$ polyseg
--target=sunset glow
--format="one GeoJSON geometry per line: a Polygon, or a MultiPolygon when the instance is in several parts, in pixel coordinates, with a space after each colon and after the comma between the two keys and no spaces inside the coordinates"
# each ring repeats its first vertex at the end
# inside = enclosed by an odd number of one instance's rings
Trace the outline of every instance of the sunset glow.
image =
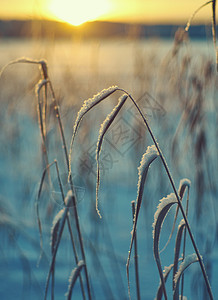
{"type": "MultiPolygon", "coordinates": [[[[107,0],[25,0],[6,0],[8,1],[0,0],[1,7],[0,14],[0,18],[7,19],[49,19],[67,22],[77,26],[87,21],[100,20],[122,22],[163,24],[165,23],[169,24],[176,23],[185,24],[194,11],[206,1],[202,0],[182,0],[184,1],[162,0],[107,0]]],[[[199,23],[210,22],[211,18],[211,5],[208,5],[198,12],[193,22],[199,23]]]]}
{"type": "Polygon", "coordinates": [[[107,14],[110,8],[110,4],[109,0],[81,0],[77,1],[73,0],[51,0],[49,4],[48,8],[52,15],[59,20],[64,21],[76,26],[81,24],[87,21],[96,20],[94,19],[98,18],[103,15],[107,14]]]}

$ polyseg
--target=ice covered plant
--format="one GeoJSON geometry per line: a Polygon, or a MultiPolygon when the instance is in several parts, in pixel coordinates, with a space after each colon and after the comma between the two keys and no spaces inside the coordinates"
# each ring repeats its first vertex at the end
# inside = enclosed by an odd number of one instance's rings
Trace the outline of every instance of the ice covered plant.
{"type": "Polygon", "coordinates": [[[84,101],[83,105],[77,115],[77,117],[74,125],[72,138],[71,139],[69,155],[69,179],[71,175],[71,161],[73,145],[75,137],[79,127],[81,121],[85,114],[87,113],[98,104],[108,97],[117,90],[118,90],[118,87],[117,86],[113,86],[103,90],[91,98],[87,100],[84,101]]]}
{"type": "Polygon", "coordinates": [[[73,202],[73,197],[74,197],[71,190],[70,190],[67,195],[65,199],[65,207],[61,210],[59,212],[56,216],[53,222],[53,224],[51,232],[51,245],[52,259],[51,261],[47,279],[46,284],[44,300],[45,299],[47,298],[47,294],[50,277],[54,272],[55,265],[55,261],[58,249],[61,239],[64,228],[68,213],[69,207],[72,206],[73,202]]]}
{"type": "Polygon", "coordinates": [[[99,216],[101,217],[100,210],[99,212],[98,205],[98,195],[100,183],[100,175],[99,160],[101,149],[102,144],[104,136],[115,118],[124,104],[126,100],[129,97],[125,94],[119,98],[118,103],[114,108],[110,114],[109,114],[101,125],[101,127],[99,133],[96,150],[97,171],[96,193],[96,210],[99,216]]]}
{"type": "MultiPolygon", "coordinates": [[[[4,71],[11,65],[19,63],[25,63],[39,65],[41,72],[41,78],[36,85],[36,95],[38,102],[38,121],[42,140],[43,156],[45,164],[45,169],[42,178],[36,204],[38,218],[38,222],[41,236],[42,232],[41,223],[39,217],[39,212],[38,207],[41,191],[45,176],[49,174],[49,169],[52,165],[49,161],[49,157],[47,147],[47,124],[48,94],[48,89],[51,95],[52,107],[54,110],[60,133],[60,137],[62,142],[62,148],[63,150],[67,168],[67,172],[69,172],[69,160],[64,131],[58,103],[53,87],[52,83],[49,77],[47,62],[44,60],[35,60],[27,58],[20,58],[9,63],[0,71],[0,78],[4,71]]],[[[65,202],[65,208],[63,216],[59,218],[53,227],[52,250],[52,260],[49,271],[47,282],[46,280],[45,298],[46,300],[49,281],[51,274],[54,274],[54,269],[57,250],[60,242],[65,221],[67,220],[69,232],[77,265],[79,261],[77,254],[77,250],[73,241],[72,230],[67,211],[68,211],[68,203],[65,202]]],[[[91,292],[86,262],[85,254],[77,209],[76,195],[74,189],[73,181],[70,176],[69,188],[70,192],[66,198],[61,187],[61,182],[60,185],[60,189],[63,199],[71,199],[70,201],[70,205],[73,211],[77,235],[79,243],[78,244],[79,249],[78,252],[80,252],[84,263],[84,267],[87,290],[88,298],[91,299],[91,292]]],[[[83,298],[85,298],[82,282],[81,283],[83,298]]],[[[57,169],[57,161],[55,163],[57,169]]],[[[60,172],[57,170],[57,174],[60,172]]],[[[58,178],[60,182],[59,175],[58,178]]]]}
{"type": "Polygon", "coordinates": [[[171,207],[177,203],[176,199],[173,193],[160,200],[160,201],[154,216],[153,229],[153,248],[155,260],[158,268],[160,279],[160,286],[159,286],[156,299],[158,300],[162,299],[162,295],[163,293],[166,300],[169,297],[166,290],[165,283],[171,270],[173,269],[173,286],[172,284],[173,298],[175,300],[179,300],[179,282],[184,270],[192,263],[198,261],[198,256],[197,258],[196,252],[195,254],[187,256],[184,260],[184,256],[179,258],[183,232],[185,227],[184,219],[182,219],[178,227],[175,244],[175,248],[174,261],[169,267],[166,267],[162,270],[159,247],[159,241],[161,233],[161,229],[164,221],[171,207]],[[179,260],[183,260],[179,267],[179,271],[178,268],[179,260]]]}
{"type": "Polygon", "coordinates": [[[127,267],[126,265],[127,271],[128,285],[129,293],[130,295],[129,276],[129,268],[130,258],[132,250],[133,242],[135,238],[137,222],[141,206],[145,183],[149,167],[153,161],[157,158],[159,154],[155,146],[153,145],[148,147],[146,151],[143,155],[141,160],[140,165],[138,168],[138,189],[137,193],[136,206],[134,214],[133,225],[132,235],[130,244],[129,253],[127,261],[127,267]]]}
{"type": "Polygon", "coordinates": [[[161,200],[159,204],[156,212],[154,216],[153,231],[153,247],[154,255],[157,265],[161,281],[165,299],[167,299],[167,294],[165,286],[165,282],[161,265],[160,257],[159,252],[159,245],[160,233],[162,226],[164,220],[168,212],[172,205],[177,203],[176,198],[174,193],[171,193],[171,194],[161,200]]]}
{"type": "MultiPolygon", "coordinates": [[[[173,193],[164,200],[160,205],[155,219],[154,230],[154,253],[157,262],[165,298],[167,299],[167,295],[159,256],[159,247],[158,249],[160,230],[165,216],[172,204],[178,204],[178,208],[180,209],[184,222],[186,228],[190,237],[191,241],[201,268],[202,273],[205,281],[210,299],[213,299],[211,288],[207,276],[203,262],[192,233],[187,216],[187,210],[185,211],[181,202],[186,187],[189,187],[190,182],[186,180],[182,183],[178,192],[165,159],[148,122],[137,103],[128,92],[115,86],[104,90],[92,98],[85,101],[77,116],[76,123],[75,121],[70,147],[70,154],[69,161],[71,161],[73,143],[81,121],[85,114],[92,109],[103,100],[109,97],[113,92],[120,91],[124,92],[133,103],[149,133],[154,145],[148,148],[144,155],[143,155],[139,169],[138,192],[137,196],[132,235],[131,240],[129,253],[127,261],[127,274],[129,295],[130,297],[129,276],[129,266],[132,247],[134,239],[139,212],[141,205],[145,182],[148,169],[151,163],[159,156],[173,190],[173,193]]],[[[98,192],[100,181],[99,160],[99,156],[104,136],[120,110],[127,98],[123,95],[118,102],[118,103],[103,123],[100,130],[96,153],[97,167],[96,203],[96,209],[98,214],[100,215],[98,207],[98,192]]],[[[69,167],[69,180],[71,176],[71,167],[69,167]]]]}

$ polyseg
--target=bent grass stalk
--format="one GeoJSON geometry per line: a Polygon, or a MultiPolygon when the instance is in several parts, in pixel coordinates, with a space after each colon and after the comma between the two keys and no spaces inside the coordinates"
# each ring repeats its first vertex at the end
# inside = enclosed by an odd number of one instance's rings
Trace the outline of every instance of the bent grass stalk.
{"type": "MultiPolygon", "coordinates": [[[[179,195],[182,202],[183,198],[186,188],[188,188],[188,192],[186,206],[186,217],[188,214],[188,209],[189,195],[189,191],[191,184],[190,180],[185,178],[181,180],[180,183],[178,191],[178,195],[179,195]]],[[[161,251],[160,252],[160,253],[164,251],[168,245],[172,237],[173,233],[175,229],[175,226],[178,215],[179,209],[179,207],[177,206],[175,215],[171,232],[169,237],[165,245],[161,251]]]]}
{"type": "Polygon", "coordinates": [[[173,300],[178,300],[179,298],[179,284],[181,277],[186,269],[192,264],[196,262],[198,262],[198,258],[196,254],[197,253],[193,253],[193,254],[187,256],[181,264],[178,271],[175,276],[174,279],[174,284],[175,288],[173,296],[173,300]]]}
{"type": "Polygon", "coordinates": [[[138,190],[137,194],[136,205],[133,222],[133,227],[132,234],[127,261],[126,268],[128,284],[128,288],[129,296],[130,298],[130,291],[129,272],[129,268],[130,260],[132,249],[134,238],[135,240],[136,229],[139,213],[141,206],[145,183],[149,167],[152,163],[158,156],[158,153],[154,145],[153,146],[149,146],[146,151],[143,155],[138,170],[138,177],[139,175],[138,182],[138,190]]]}
{"type": "Polygon", "coordinates": [[[79,261],[76,267],[73,269],[69,279],[69,283],[68,292],[66,294],[67,299],[70,300],[72,296],[72,294],[73,288],[77,279],[80,274],[81,271],[84,266],[85,268],[85,263],[83,261],[79,261]]]}
{"type": "MultiPolygon", "coordinates": [[[[39,82],[37,86],[38,105],[39,113],[39,121],[42,137],[44,149],[46,150],[45,140],[46,140],[45,135],[46,132],[45,127],[45,123],[47,95],[47,86],[49,84],[52,95],[52,99],[55,105],[55,110],[56,116],[58,120],[59,127],[62,140],[65,156],[68,172],[70,172],[70,167],[67,150],[65,138],[62,124],[58,104],[55,95],[53,87],[51,81],[49,80],[47,62],[44,60],[35,60],[23,57],[10,62],[1,69],[0,76],[1,77],[3,73],[9,66],[14,64],[21,63],[35,64],[41,67],[42,78],[39,82]],[[45,87],[45,97],[44,101],[43,108],[41,107],[40,94],[41,87],[45,87]]],[[[82,254],[83,260],[85,263],[85,270],[87,285],[89,299],[91,299],[91,294],[89,282],[87,269],[85,255],[80,228],[78,215],[76,205],[76,201],[75,197],[72,198],[75,218],[78,236],[82,254]]],[[[75,193],[73,183],[71,176],[70,177],[70,182],[71,190],[75,196],[75,193]]],[[[46,166],[49,166],[47,154],[47,150],[46,153],[46,166]]],[[[40,231],[41,229],[41,224],[38,220],[40,231]]],[[[44,177],[46,173],[45,171],[44,177]]]]}
{"type": "MultiPolygon", "coordinates": [[[[153,141],[161,160],[164,167],[173,190],[178,204],[185,222],[191,241],[199,262],[205,282],[208,292],[210,299],[213,299],[212,291],[210,285],[202,259],[192,233],[189,223],[182,205],[180,197],[177,192],[174,181],[172,177],[169,169],[166,162],[165,157],[164,157],[160,148],[149,125],[147,120],[143,114],[141,110],[133,98],[128,92],[123,89],[116,87],[109,91],[111,92],[107,94],[106,93],[106,97],[100,97],[100,101],[105,99],[106,98],[111,94],[116,91],[121,91],[127,94],[135,106],[141,117],[153,141]]],[[[76,132],[78,128],[78,126],[81,120],[85,113],[86,113],[93,107],[100,102],[97,100],[94,97],[88,101],[88,107],[85,102],[82,109],[81,110],[78,114],[77,119],[75,123],[74,130],[71,142],[71,149],[73,148],[72,147],[76,132]]],[[[131,251],[129,251],[129,253],[127,263],[127,278],[129,278],[129,272],[128,274],[130,255],[131,255],[131,251]]],[[[70,171],[69,173],[69,178],[70,176],[70,171]]],[[[133,233],[134,235],[134,230],[133,233]]]]}
{"type": "MultiPolygon", "coordinates": [[[[75,219],[77,232],[78,234],[79,242],[82,255],[82,260],[84,261],[85,265],[85,274],[87,286],[88,295],[89,299],[92,299],[90,285],[88,275],[85,253],[83,243],[82,236],[80,228],[79,219],[77,210],[76,195],[74,188],[72,177],[70,176],[69,178],[71,190],[74,196],[72,199],[73,203],[72,204],[74,212],[75,219]]],[[[52,100],[54,104],[55,114],[56,112],[56,117],[58,121],[59,128],[64,150],[65,158],[67,166],[68,174],[70,171],[70,166],[65,137],[62,123],[59,109],[59,105],[58,105],[53,87],[51,82],[48,78],[48,84],[49,84],[52,95],[52,100]]]]}
{"type": "Polygon", "coordinates": [[[167,300],[167,294],[165,284],[165,282],[162,269],[161,264],[159,252],[159,245],[160,233],[162,226],[162,224],[168,212],[172,205],[177,203],[176,198],[174,193],[169,194],[166,198],[161,199],[156,212],[154,216],[153,231],[153,247],[154,255],[158,269],[162,285],[163,292],[164,294],[165,300],[167,300]]]}
{"type": "Polygon", "coordinates": [[[216,46],[216,0],[211,0],[206,2],[194,11],[194,12],[189,19],[187,23],[185,28],[185,32],[189,32],[188,31],[191,25],[191,23],[196,14],[203,8],[209,4],[212,4],[212,32],[213,38],[214,48],[216,55],[216,59],[217,73],[218,71],[218,50],[216,46]]]}
{"type": "Polygon", "coordinates": [[[213,299],[213,296],[209,281],[206,272],[201,255],[200,254],[197,246],[192,233],[191,228],[190,226],[184,210],[179,196],[176,189],[173,178],[172,177],[169,169],[167,165],[166,161],[158,144],[150,127],[145,117],[137,104],[130,94],[127,93],[133,102],[142,118],[156,147],[162,162],[165,169],[170,182],[177,200],[178,204],[185,222],[186,223],[186,227],[188,231],[192,244],[198,259],[202,272],[205,282],[209,296],[211,300],[213,299]]]}
{"type": "MultiPolygon", "coordinates": [[[[54,90],[51,81],[49,80],[47,62],[44,60],[36,60],[25,58],[20,58],[10,62],[1,69],[0,76],[1,77],[4,71],[11,65],[19,63],[26,63],[39,65],[41,67],[42,81],[40,80],[38,86],[37,84],[38,90],[38,96],[41,89],[45,85],[45,97],[47,97],[47,86],[49,86],[52,94],[52,100],[55,106],[55,111],[58,122],[59,127],[62,141],[64,150],[67,167],[68,172],[70,172],[70,167],[69,160],[64,132],[62,123],[59,110],[59,107],[56,99],[54,90]]],[[[76,224],[77,231],[79,239],[80,249],[81,247],[82,258],[85,263],[85,272],[89,299],[91,299],[91,293],[89,281],[87,268],[84,248],[82,238],[79,222],[78,212],[77,211],[76,198],[72,197],[74,213],[76,224]]],[[[44,100],[44,108],[41,109],[40,99],[38,99],[39,103],[39,122],[43,139],[43,144],[45,144],[45,139],[44,134],[46,131],[44,130],[45,120],[46,104],[46,100],[44,100]]],[[[73,181],[70,175],[70,185],[73,195],[77,196],[76,195],[74,190],[73,181]]],[[[47,167],[49,164],[47,158],[46,157],[46,161],[47,167]]]]}
{"type": "MultiPolygon", "coordinates": [[[[39,213],[39,202],[44,181],[46,173],[50,167],[51,168],[54,164],[56,168],[56,169],[59,187],[61,193],[63,204],[64,206],[65,204],[65,198],[62,184],[57,160],[53,160],[55,161],[49,165],[44,169],[41,180],[39,188],[38,195],[36,201],[36,208],[37,220],[39,229],[40,237],[40,247],[41,251],[39,259],[37,264],[38,266],[41,259],[43,251],[42,229],[39,213]]],[[[68,214],[67,216],[67,221],[68,229],[70,236],[71,242],[73,249],[74,256],[76,264],[78,264],[79,260],[75,243],[71,226],[68,214]]],[[[82,278],[80,274],[79,274],[81,290],[83,297],[84,300],[85,298],[85,292],[82,278]]],[[[54,244],[53,246],[52,255],[54,251],[54,244]]]]}
{"type": "MultiPolygon", "coordinates": [[[[73,197],[72,191],[69,191],[65,199],[65,207],[58,215],[56,221],[61,223],[58,225],[59,229],[57,234],[57,238],[54,246],[52,258],[50,265],[48,274],[46,282],[45,292],[44,296],[44,300],[46,300],[48,291],[49,281],[54,269],[56,256],[61,239],[65,224],[67,215],[69,210],[69,207],[73,204],[75,200],[73,202],[74,195],[73,197]]],[[[54,224],[54,228],[56,227],[54,224]]]]}
{"type": "Polygon", "coordinates": [[[98,206],[98,195],[100,183],[100,175],[99,158],[101,150],[102,143],[104,138],[104,136],[115,118],[123,106],[125,102],[128,97],[125,93],[124,95],[119,98],[118,103],[114,108],[110,114],[109,114],[101,125],[101,127],[99,131],[99,133],[96,150],[97,171],[96,190],[96,210],[100,218],[101,218],[101,215],[98,206]]]}
{"type": "MultiPolygon", "coordinates": [[[[58,105],[51,81],[49,79],[48,74],[47,63],[42,60],[39,61],[22,58],[11,62],[3,68],[0,74],[10,65],[18,63],[30,63],[40,65],[42,73],[42,79],[37,86],[39,121],[43,144],[46,145],[46,117],[47,95],[47,88],[49,85],[52,95],[52,100],[55,105],[55,111],[59,126],[69,177],[71,192],[67,197],[65,210],[63,215],[59,221],[59,233],[56,242],[54,246],[52,259],[46,284],[45,299],[47,294],[49,280],[54,266],[56,255],[66,220],[68,216],[69,203],[71,203],[74,209],[74,213],[78,237],[82,255],[82,261],[84,266],[86,277],[89,299],[91,299],[91,293],[90,289],[85,255],[80,228],[78,215],[73,181],[71,175],[71,156],[74,139],[80,123],[84,115],[96,105],[116,91],[123,91],[127,95],[125,100],[129,97],[138,111],[154,143],[158,155],[159,155],[166,172],[174,193],[175,203],[177,203],[184,219],[184,223],[189,234],[195,253],[190,259],[184,261],[183,266],[183,270],[179,272],[182,274],[184,269],[191,263],[194,261],[198,261],[200,265],[210,299],[214,299],[212,293],[205,269],[203,262],[193,236],[187,217],[187,212],[184,211],[181,201],[182,197],[177,191],[171,174],[161,150],[147,121],[141,110],[131,95],[124,90],[117,87],[113,87],[106,90],[84,103],[84,105],[77,117],[72,138],[70,145],[70,155],[68,155],[64,133],[58,105]],[[40,96],[40,92],[43,87],[44,89],[44,100],[41,101],[40,96]]],[[[135,233],[137,220],[141,204],[142,197],[137,200],[135,212],[133,231],[129,254],[127,262],[127,277],[128,275],[128,266],[130,258],[132,245],[135,233]]],[[[214,36],[216,23],[215,16],[215,12],[216,0],[205,3],[202,7],[212,2],[213,6],[213,28],[214,36]]],[[[167,299],[165,284],[160,263],[159,264],[159,270],[165,298],[167,299]]],[[[106,125],[99,148],[98,159],[103,138],[104,135],[116,116],[116,113],[111,122],[106,125]]],[[[147,171],[141,181],[142,183],[139,193],[143,194],[144,185],[146,177],[147,171]]],[[[157,242],[155,253],[157,260],[159,260],[158,239],[156,239],[157,242]]],[[[157,236],[164,217],[161,217],[158,222],[157,231],[157,236]]],[[[43,181],[46,173],[50,166],[47,157],[46,162],[46,170],[43,174],[43,181]]],[[[42,230],[40,221],[38,221],[40,232],[40,239],[41,237],[42,230]]],[[[192,18],[187,26],[186,32],[189,28],[192,18]]],[[[176,284],[178,284],[180,277],[178,274],[176,284]]],[[[100,173],[97,181],[100,184],[100,173]]],[[[39,193],[41,193],[41,184],[39,193]]],[[[215,42],[216,42],[216,37],[214,37],[215,42]]],[[[77,265],[80,264],[78,260],[77,265]]],[[[164,211],[167,212],[168,208],[164,211]]]]}

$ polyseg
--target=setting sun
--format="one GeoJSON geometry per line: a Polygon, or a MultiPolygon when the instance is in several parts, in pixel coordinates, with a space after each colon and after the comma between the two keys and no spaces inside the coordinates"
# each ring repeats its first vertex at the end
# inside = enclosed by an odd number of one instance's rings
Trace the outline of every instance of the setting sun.
{"type": "Polygon", "coordinates": [[[64,21],[76,26],[88,21],[94,20],[108,13],[110,6],[109,0],[91,0],[93,1],[87,0],[51,0],[49,4],[49,10],[53,17],[57,18],[56,19],[64,21]]]}

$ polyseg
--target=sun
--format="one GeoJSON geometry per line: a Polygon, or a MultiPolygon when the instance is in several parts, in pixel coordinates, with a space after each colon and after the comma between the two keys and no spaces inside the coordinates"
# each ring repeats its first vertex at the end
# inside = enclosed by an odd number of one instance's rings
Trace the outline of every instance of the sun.
{"type": "Polygon", "coordinates": [[[110,8],[110,0],[50,0],[48,5],[48,9],[51,15],[55,18],[59,20],[67,22],[73,25],[77,26],[85,22],[94,20],[105,15],[109,12],[110,8]]]}

